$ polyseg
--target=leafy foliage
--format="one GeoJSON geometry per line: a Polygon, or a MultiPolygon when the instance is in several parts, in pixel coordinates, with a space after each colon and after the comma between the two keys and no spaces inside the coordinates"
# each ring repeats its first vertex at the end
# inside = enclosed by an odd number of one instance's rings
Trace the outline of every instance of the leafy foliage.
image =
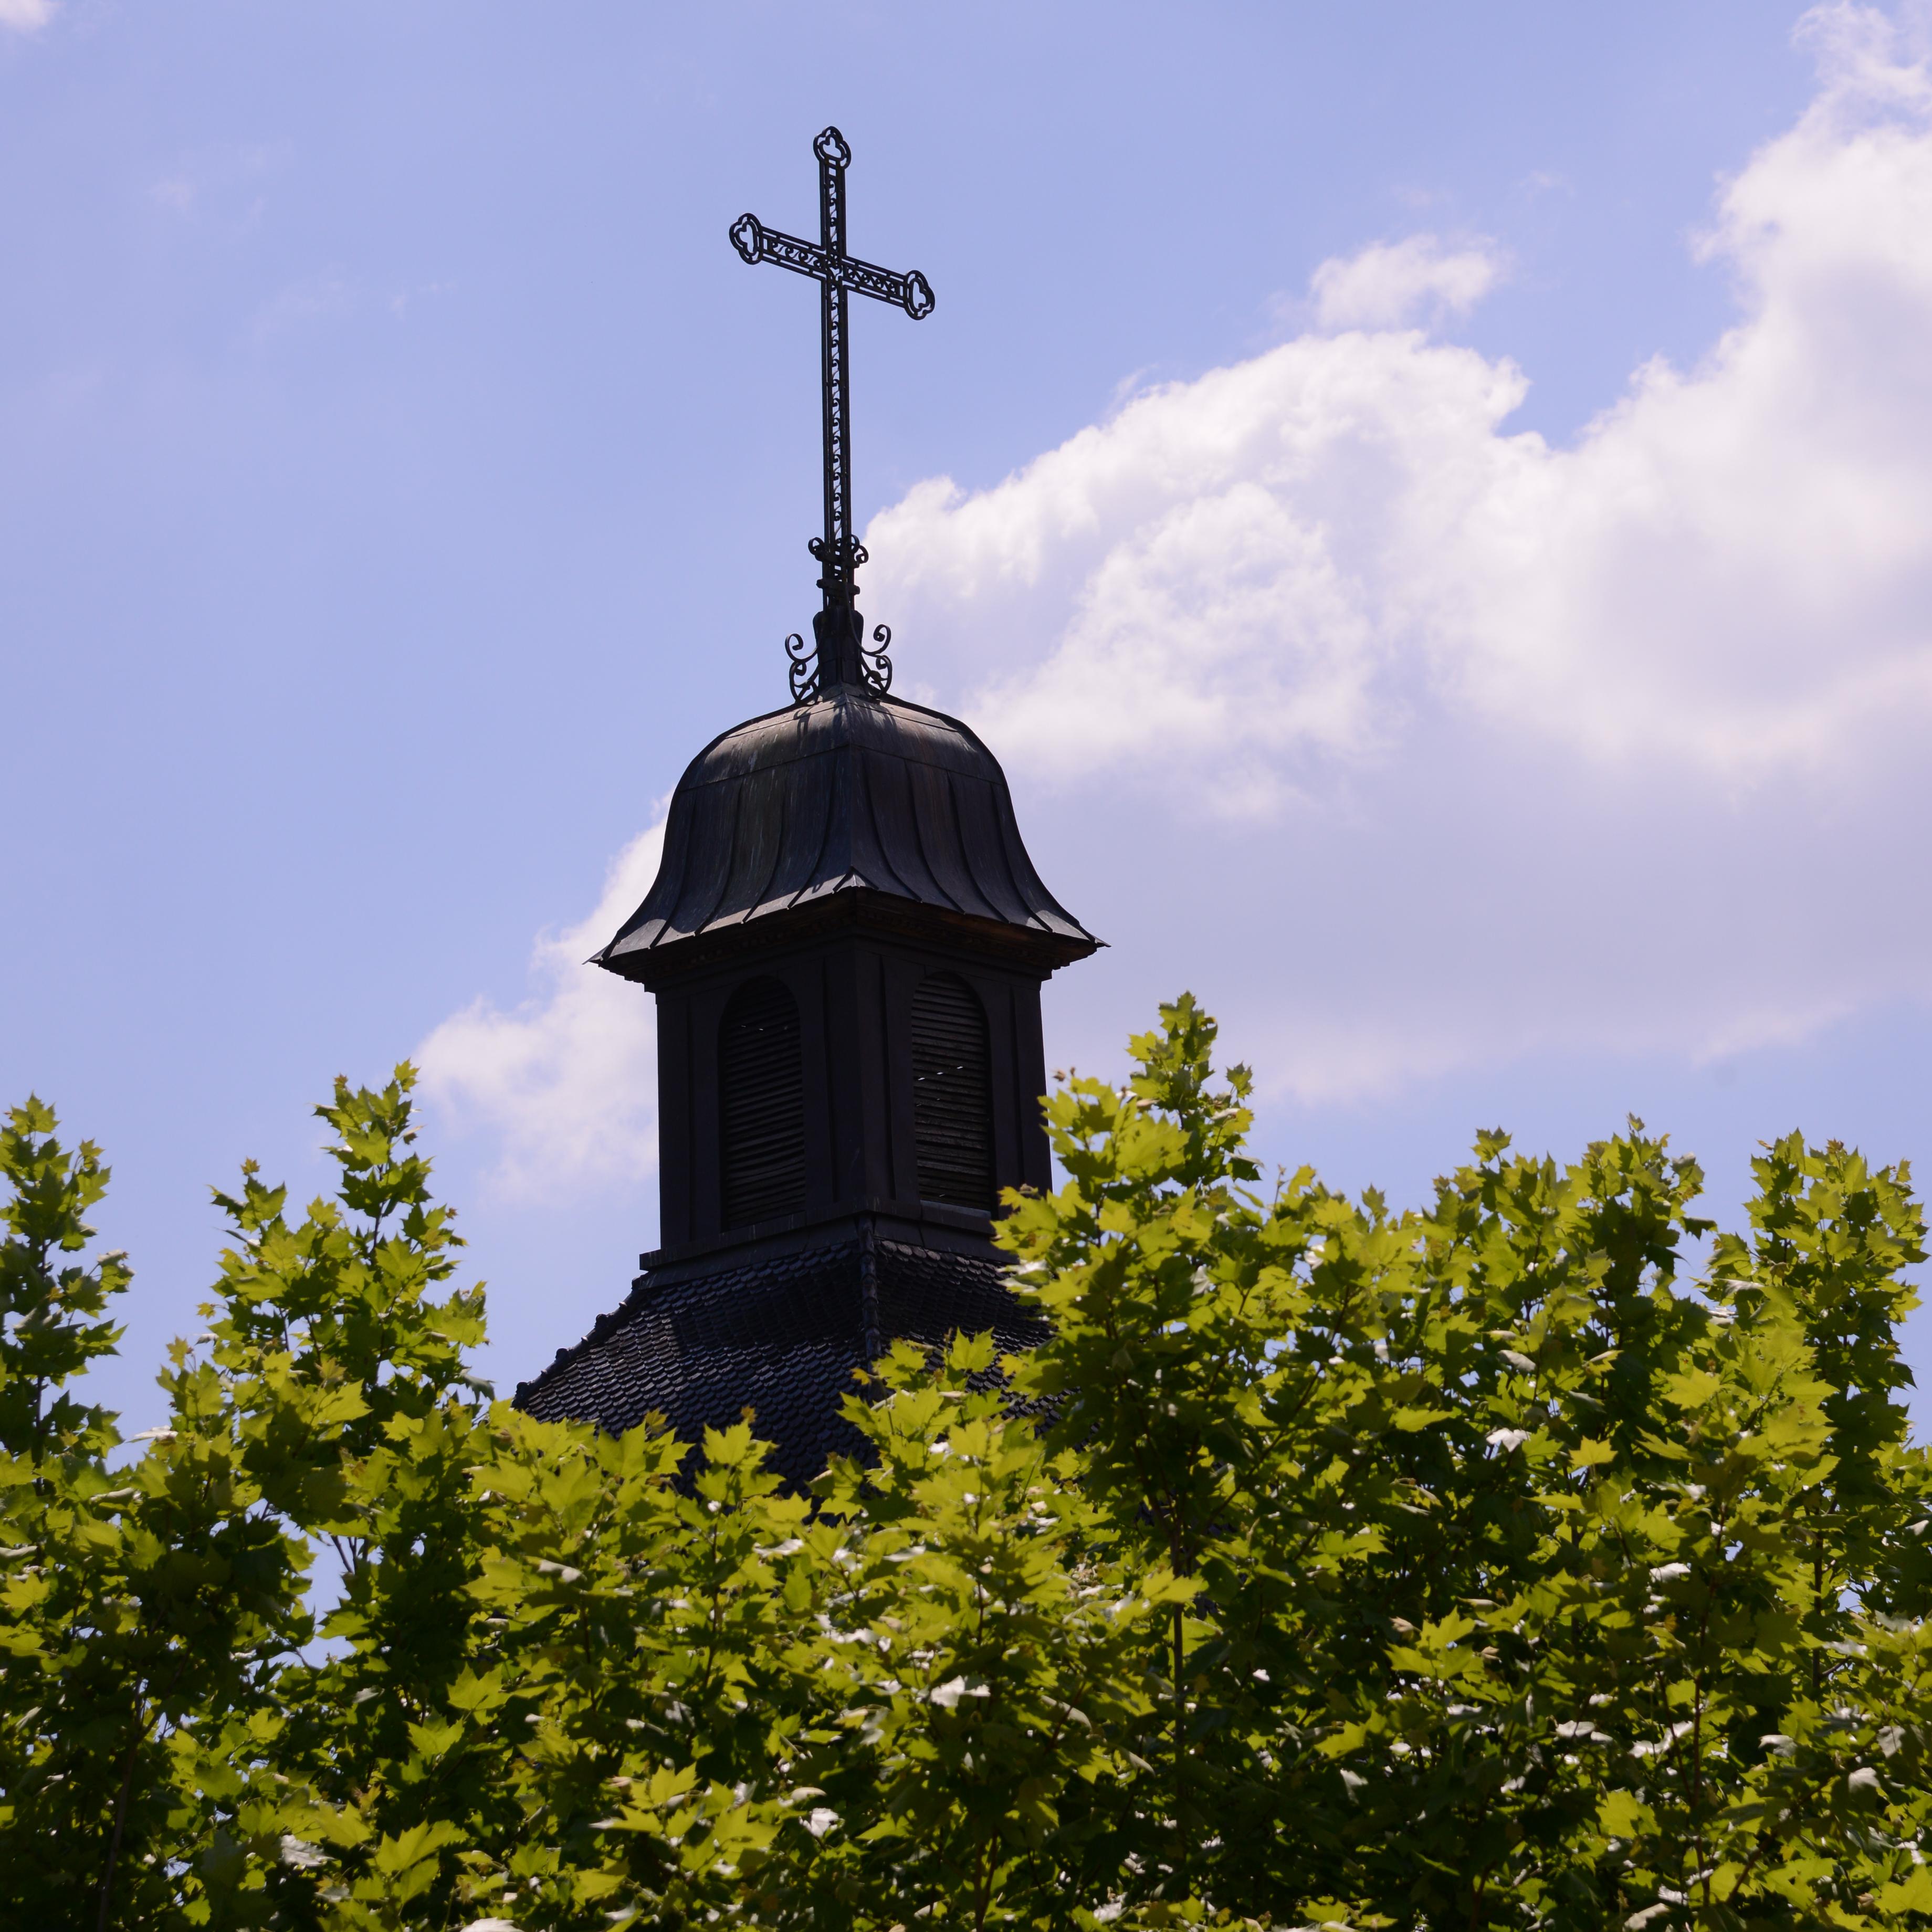
{"type": "Polygon", "coordinates": [[[238,1803],[259,1781],[253,1762],[274,1734],[273,1694],[279,1667],[308,1630],[302,1598],[308,1552],[266,1510],[238,1455],[232,1408],[217,1375],[179,1343],[160,1379],[171,1414],[136,1462],[111,1471],[106,1457],[119,1441],[112,1418],[80,1402],[66,1384],[116,1338],[103,1311],[130,1277],[118,1254],[81,1264],[92,1231],[83,1218],[104,1192],[108,1175],[92,1144],[63,1150],[50,1109],[31,1099],[0,1132],[0,1167],[12,1185],[0,1270],[5,1298],[0,1347],[5,1457],[0,1463],[0,1822],[10,1852],[0,1863],[0,1918],[21,1925],[230,1922],[225,1904],[248,1863],[235,1834],[238,1803]]]}
{"type": "Polygon", "coordinates": [[[84,1262],[106,1171],[30,1101],[0,1138],[8,1238],[0,1252],[0,1918],[56,1927],[524,1928],[1286,1925],[1408,1928],[1904,1927],[1932,1922],[1925,1842],[1932,1803],[1932,1472],[1907,1431],[1898,1335],[1924,1235],[1908,1174],[1792,1137],[1764,1149],[1743,1234],[1698,1218],[1699,1170],[1636,1123],[1562,1167],[1488,1134],[1420,1209],[1334,1195],[1305,1170],[1265,1187],[1246,1152],[1248,1076],[1212,1071],[1213,1023],[1184,998],[1142,1039],[1125,1088],[1076,1078],[1047,1103],[1063,1188],[1011,1199],[1000,1235],[1051,1335],[1030,1356],[998,1362],[986,1336],[893,1350],[845,1404],[866,1451],[796,1496],[768,1472],[752,1420],[688,1445],[650,1426],[619,1440],[496,1403],[465,1365],[484,1331],[482,1289],[453,1286],[459,1241],[413,1143],[410,1070],[321,1108],[342,1182],[303,1214],[244,1168],[205,1336],[162,1375],[170,1418],[134,1457],[73,1384],[114,1339],[121,1258],[84,1262]],[[310,1611],[312,1552],[338,1582],[326,1615],[310,1611]]]}

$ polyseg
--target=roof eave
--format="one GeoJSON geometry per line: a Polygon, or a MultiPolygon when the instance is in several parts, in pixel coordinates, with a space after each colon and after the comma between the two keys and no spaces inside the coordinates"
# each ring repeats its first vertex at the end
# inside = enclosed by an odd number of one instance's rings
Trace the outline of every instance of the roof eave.
{"type": "Polygon", "coordinates": [[[731,924],[681,935],[658,935],[647,943],[617,940],[594,956],[591,962],[653,990],[735,958],[756,957],[848,932],[946,946],[948,949],[1045,976],[1094,952],[1105,943],[1070,922],[1070,931],[991,920],[857,885],[794,904],[773,908],[731,924]]]}

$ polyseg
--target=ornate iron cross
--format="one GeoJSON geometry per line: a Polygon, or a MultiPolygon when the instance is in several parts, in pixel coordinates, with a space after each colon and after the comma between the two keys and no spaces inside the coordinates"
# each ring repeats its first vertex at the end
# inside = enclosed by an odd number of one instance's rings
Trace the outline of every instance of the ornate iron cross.
{"type": "Polygon", "coordinates": [[[922,273],[898,274],[847,254],[844,176],[852,152],[836,127],[826,127],[812,143],[818,160],[821,238],[818,244],[766,228],[747,212],[730,227],[730,239],[747,265],[769,261],[820,281],[821,300],[824,431],[824,533],[808,544],[821,568],[822,609],[814,620],[816,652],[809,652],[796,634],[787,640],[796,702],[842,683],[862,684],[882,693],[890,683],[890,632],[881,625],[873,634],[877,649],[867,649],[856,606],[856,570],[868,560],[851,530],[848,292],[854,292],[899,306],[916,321],[932,314],[936,298],[922,273]]]}

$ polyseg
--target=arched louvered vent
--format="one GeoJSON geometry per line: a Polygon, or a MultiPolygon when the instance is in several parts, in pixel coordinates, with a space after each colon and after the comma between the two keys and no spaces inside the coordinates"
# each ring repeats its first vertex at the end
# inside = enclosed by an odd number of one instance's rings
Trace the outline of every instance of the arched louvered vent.
{"type": "Polygon", "coordinates": [[[994,1203],[990,1058],[986,1018],[978,998],[965,982],[952,974],[928,975],[915,992],[912,1014],[915,1131],[920,1195],[922,1199],[992,1211],[994,1203]]]}
{"type": "Polygon", "coordinates": [[[805,1205],[802,1069],[799,1012],[791,992],[775,980],[760,979],[737,989],[726,1008],[719,1045],[723,1224],[728,1228],[742,1227],[802,1211],[805,1205]]]}

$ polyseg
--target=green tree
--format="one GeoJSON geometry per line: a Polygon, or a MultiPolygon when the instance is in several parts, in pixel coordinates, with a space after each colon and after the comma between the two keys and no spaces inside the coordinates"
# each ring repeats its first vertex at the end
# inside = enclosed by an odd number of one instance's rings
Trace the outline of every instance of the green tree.
{"type": "Polygon", "coordinates": [[[1514,1156],[1498,1133],[1417,1213],[1340,1200],[1300,1173],[1260,1197],[1244,1155],[1246,1074],[1211,1083],[1211,1024],[1185,999],[1135,1045],[1139,1067],[1124,1090],[1078,1081],[1048,1110],[1066,1187],[1015,1204],[1004,1234],[1055,1327],[1019,1384],[1060,1404],[1056,1432],[1120,1537],[1170,1555],[1196,1594],[1166,1635],[1160,1808],[1119,1860],[1126,1905],[1191,1901],[1280,1922],[1448,1926],[1858,1923],[1917,1900],[1918,1801],[1844,1751],[1909,1748],[1918,1630],[1886,1622],[1916,1600],[1924,1459],[1905,1444],[1894,1327],[1912,1301],[1899,1273],[1922,1252],[1907,1176],[1783,1142],[1759,1167],[1758,1244],[1720,1242],[1707,1294],[1684,1278],[1708,1224],[1690,1213],[1702,1176],[1636,1125],[1568,1168],[1514,1156]]]}
{"type": "Polygon", "coordinates": [[[130,1278],[121,1256],[81,1261],[94,1232],[84,1218],[104,1194],[109,1176],[92,1144],[62,1149],[51,1109],[31,1100],[0,1131],[0,1170],[10,1186],[0,1261],[0,1448],[6,1570],[0,1592],[0,1658],[4,1660],[0,1828],[23,1853],[0,1860],[0,1912],[11,1923],[55,1927],[140,1924],[183,1908],[203,1924],[249,1922],[236,1832],[250,1775],[230,1760],[250,1756],[278,1672],[308,1628],[301,1599],[307,1552],[259,1510],[261,1498],[240,1468],[220,1378],[178,1343],[161,1380],[171,1416],[133,1464],[110,1471],[106,1457],[120,1440],[112,1417],[81,1400],[68,1384],[118,1338],[104,1310],[130,1278]]]}
{"type": "Polygon", "coordinates": [[[1562,1166],[1490,1134],[1419,1208],[1334,1194],[1306,1170],[1264,1184],[1246,1148],[1248,1076],[1213,1071],[1214,1023],[1185,998],[1140,1039],[1126,1084],[1075,1080],[1048,1102],[1063,1187],[1010,1199],[1000,1234],[1048,1330],[1038,1349],[999,1361],[985,1336],[891,1352],[845,1403],[864,1450],[798,1495],[770,1473],[754,1418],[686,1444],[653,1420],[620,1439],[495,1403],[466,1365],[484,1331],[482,1289],[452,1286],[459,1243],[415,1144],[410,1070],[323,1107],[340,1182],[298,1220],[250,1168],[236,1193],[208,1336],[165,1372],[170,1423],[119,1467],[115,1424],[71,1385],[113,1340],[119,1258],[83,1263],[106,1172],[91,1148],[64,1152],[38,1102],[10,1117],[0,1336],[0,1913],[47,1925],[457,1928],[1124,1928],[1207,1923],[1401,1929],[1907,1928],[1932,1924],[1932,1640],[1925,1630],[1932,1484],[1907,1428],[1898,1336],[1924,1237],[1909,1174],[1792,1136],[1765,1149],[1743,1234],[1718,1234],[1695,1211],[1701,1173],[1639,1124],[1562,1166]],[[310,1637],[309,1548],[323,1551],[335,1600],[310,1637]]]}

